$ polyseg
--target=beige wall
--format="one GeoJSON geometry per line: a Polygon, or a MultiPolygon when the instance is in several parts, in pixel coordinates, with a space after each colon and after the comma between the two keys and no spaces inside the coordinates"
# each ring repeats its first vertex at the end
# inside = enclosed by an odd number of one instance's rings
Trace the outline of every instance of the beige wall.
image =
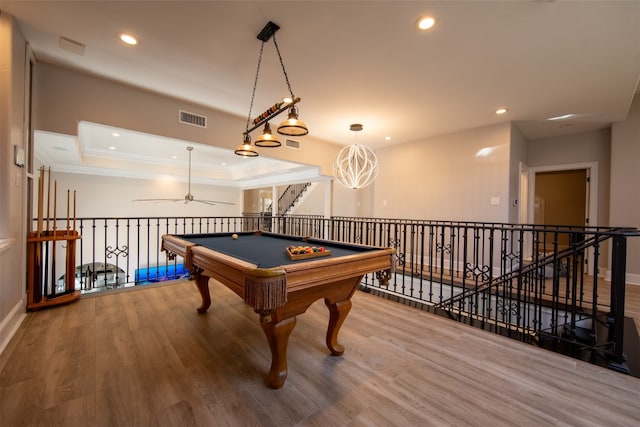
{"type": "Polygon", "coordinates": [[[505,222],[509,221],[509,206],[510,124],[504,123],[433,138],[422,141],[393,146],[377,150],[380,171],[374,186],[373,216],[385,218],[404,218],[438,220],[505,222]],[[478,157],[477,153],[484,148],[494,149],[488,156],[478,157]]]}
{"type": "Polygon", "coordinates": [[[291,213],[297,215],[324,215],[325,193],[328,190],[326,186],[321,183],[318,183],[307,189],[297,204],[295,208],[291,213]]]}
{"type": "Polygon", "coordinates": [[[218,204],[214,206],[196,202],[186,204],[182,201],[140,202],[135,199],[177,198],[182,199],[187,192],[187,182],[133,179],[92,175],[52,172],[51,176],[52,184],[56,180],[58,189],[57,205],[59,208],[58,217],[65,217],[67,190],[71,192],[76,191],[77,217],[145,217],[168,216],[241,216],[242,201],[241,190],[234,187],[225,187],[197,184],[191,184],[191,192],[196,200],[214,200],[235,203],[235,205],[218,204]]]}
{"type": "Polygon", "coordinates": [[[371,217],[369,206],[370,202],[368,197],[371,193],[372,185],[365,188],[356,190],[342,186],[335,180],[332,186],[327,183],[318,183],[302,201],[293,213],[300,215],[326,215],[325,203],[327,191],[332,191],[331,206],[330,216],[361,217],[371,217]]]}
{"type": "MultiPolygon", "coordinates": [[[[640,169],[639,165],[640,159],[640,94],[637,94],[634,99],[627,119],[623,122],[614,124],[612,128],[611,153],[611,162],[613,166],[611,170],[610,205],[610,224],[617,226],[628,226],[640,228],[640,169]]],[[[634,283],[640,283],[640,238],[630,239],[627,250],[628,254],[627,273],[634,279],[634,283]]]]}
{"type": "Polygon", "coordinates": [[[24,128],[26,44],[13,19],[0,11],[0,190],[0,237],[4,249],[0,251],[0,353],[23,319],[25,307],[26,237],[26,168],[17,167],[13,161],[14,145],[26,149],[25,141],[26,133],[24,128]]]}
{"type": "Polygon", "coordinates": [[[511,133],[509,155],[509,216],[509,222],[514,223],[519,223],[519,211],[521,202],[520,197],[520,163],[528,165],[528,159],[527,155],[528,143],[526,139],[515,125],[511,125],[511,133]],[[518,203],[513,203],[514,200],[518,200],[518,203]]]}
{"type": "MultiPolygon", "coordinates": [[[[240,144],[246,119],[182,100],[168,97],[134,87],[45,63],[39,62],[34,86],[35,98],[35,129],[70,135],[77,135],[79,122],[83,120],[163,136],[230,149],[234,149],[240,144]],[[208,117],[208,127],[204,129],[178,123],[178,113],[180,109],[208,117]]],[[[296,139],[301,143],[301,150],[280,149],[268,151],[268,157],[320,166],[322,175],[332,175],[332,162],[341,147],[307,135],[296,139]]],[[[314,132],[313,123],[307,123],[314,132]]]]}
{"type": "Polygon", "coordinates": [[[259,197],[259,193],[262,189],[252,189],[248,190],[243,190],[243,208],[242,213],[260,213],[259,197]]]}

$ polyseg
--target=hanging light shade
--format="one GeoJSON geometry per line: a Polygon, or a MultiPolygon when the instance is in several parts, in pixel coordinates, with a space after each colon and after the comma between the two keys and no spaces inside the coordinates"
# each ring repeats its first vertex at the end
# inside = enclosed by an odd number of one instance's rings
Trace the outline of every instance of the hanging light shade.
{"type": "Polygon", "coordinates": [[[249,135],[245,133],[243,144],[239,145],[234,152],[237,156],[238,155],[245,157],[258,157],[258,152],[251,145],[251,139],[249,135]]]}
{"type": "MultiPolygon", "coordinates": [[[[363,145],[353,144],[342,149],[338,154],[335,160],[333,169],[335,177],[343,186],[353,189],[364,188],[373,182],[377,176],[378,172],[378,164],[376,155],[370,148],[363,145]]],[[[358,131],[362,130],[362,125],[358,124],[354,124],[349,128],[353,131],[358,131]]]]}
{"type": "Polygon", "coordinates": [[[288,118],[279,125],[277,130],[279,134],[290,136],[302,136],[307,135],[309,131],[305,123],[298,119],[298,112],[296,106],[291,106],[289,113],[288,118]]]}
{"type": "Polygon", "coordinates": [[[255,145],[259,147],[277,147],[281,146],[281,143],[276,136],[273,135],[270,126],[269,122],[267,122],[264,127],[263,134],[259,136],[257,140],[255,141],[255,145]]]}

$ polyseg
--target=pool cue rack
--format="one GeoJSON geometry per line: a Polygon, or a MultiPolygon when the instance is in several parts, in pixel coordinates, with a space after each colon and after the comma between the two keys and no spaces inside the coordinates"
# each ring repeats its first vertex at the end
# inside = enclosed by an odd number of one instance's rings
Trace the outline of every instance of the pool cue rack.
{"type": "Polygon", "coordinates": [[[81,294],[80,290],[75,290],[75,263],[76,243],[81,237],[76,230],[76,191],[73,192],[73,221],[70,215],[70,199],[71,193],[67,189],[67,213],[64,227],[58,228],[57,207],[57,182],[54,182],[53,200],[51,199],[51,170],[46,171],[42,166],[38,180],[37,229],[28,233],[27,240],[28,251],[27,268],[27,310],[34,310],[66,304],[78,300],[81,294]],[[64,287],[59,286],[56,274],[58,261],[64,252],[64,287]],[[46,221],[44,217],[45,185],[46,183],[46,203],[47,207],[46,221]],[[50,216],[51,200],[53,201],[53,217],[50,216]]]}

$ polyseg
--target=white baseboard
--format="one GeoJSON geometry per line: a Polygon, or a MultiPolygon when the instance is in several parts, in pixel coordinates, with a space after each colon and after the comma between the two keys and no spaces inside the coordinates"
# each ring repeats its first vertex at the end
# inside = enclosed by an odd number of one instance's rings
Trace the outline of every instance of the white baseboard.
{"type": "MultiPolygon", "coordinates": [[[[626,284],[639,285],[640,285],[640,275],[627,273],[626,276],[625,280],[626,284]]],[[[611,271],[607,270],[604,278],[605,278],[606,281],[611,281],[611,271]]]]}
{"type": "Polygon", "coordinates": [[[0,323],[0,354],[2,354],[5,349],[23,321],[26,319],[25,304],[23,300],[19,300],[6,317],[0,323]]]}

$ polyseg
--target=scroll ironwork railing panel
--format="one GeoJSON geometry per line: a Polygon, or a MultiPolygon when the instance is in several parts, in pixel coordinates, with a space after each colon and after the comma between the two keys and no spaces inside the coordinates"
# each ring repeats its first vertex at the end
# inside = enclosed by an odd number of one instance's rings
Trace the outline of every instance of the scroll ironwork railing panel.
{"type": "Polygon", "coordinates": [[[382,224],[380,234],[388,237],[382,245],[395,247],[397,255],[397,269],[386,287],[370,279],[363,284],[366,290],[446,315],[456,320],[532,343],[565,351],[582,358],[597,359],[620,371],[627,371],[622,350],[623,342],[626,241],[639,235],[637,228],[579,227],[460,222],[341,218],[332,218],[334,229],[333,239],[362,242],[362,223],[382,224]],[[601,272],[603,256],[610,252],[612,259],[618,260],[612,267],[610,283],[604,281],[601,272]]]}
{"type": "MultiPolygon", "coordinates": [[[[77,218],[81,239],[77,247],[76,287],[84,292],[106,291],[117,288],[158,282],[186,276],[180,256],[170,262],[161,250],[162,235],[264,230],[293,235],[375,246],[395,248],[394,269],[386,286],[372,272],[363,278],[361,289],[447,316],[453,319],[528,342],[550,347],[572,346],[607,358],[612,366],[625,370],[622,347],[627,239],[639,237],[639,230],[627,228],[545,226],[496,223],[341,217],[328,218],[318,215],[277,215],[247,214],[237,217],[77,218]],[[611,282],[605,282],[600,272],[611,255],[611,282]]],[[[65,283],[63,278],[55,278],[61,284],[65,283]]]]}
{"type": "MultiPolygon", "coordinates": [[[[105,217],[103,218],[76,218],[76,226],[81,238],[76,247],[76,288],[84,293],[106,291],[122,287],[158,282],[187,276],[188,272],[183,269],[182,260],[169,261],[161,250],[162,234],[183,234],[244,231],[260,229],[259,218],[235,217],[141,217],[126,218],[105,217]]],[[[64,286],[65,280],[64,276],[52,278],[53,286],[60,287],[64,286]]],[[[64,220],[49,219],[60,222],[64,220]]],[[[61,259],[55,263],[65,262],[61,259]]]]}

